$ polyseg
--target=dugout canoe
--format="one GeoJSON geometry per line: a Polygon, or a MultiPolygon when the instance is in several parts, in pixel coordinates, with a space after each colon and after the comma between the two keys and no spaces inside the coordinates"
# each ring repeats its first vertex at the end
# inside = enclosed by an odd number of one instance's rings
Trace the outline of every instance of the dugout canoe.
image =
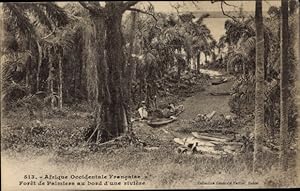
{"type": "Polygon", "coordinates": [[[157,127],[171,123],[175,121],[176,120],[178,119],[176,118],[158,118],[160,119],[155,119],[149,120],[148,119],[147,124],[152,127],[157,127]]]}

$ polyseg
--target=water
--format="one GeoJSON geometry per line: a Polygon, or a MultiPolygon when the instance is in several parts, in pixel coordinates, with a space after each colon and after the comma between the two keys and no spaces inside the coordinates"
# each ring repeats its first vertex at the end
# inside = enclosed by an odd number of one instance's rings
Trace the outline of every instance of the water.
{"type": "Polygon", "coordinates": [[[229,19],[227,18],[207,18],[203,20],[203,24],[205,24],[210,30],[212,35],[217,42],[223,34],[224,35],[226,31],[225,32],[225,27],[224,27],[226,19],[227,20],[229,19]]]}

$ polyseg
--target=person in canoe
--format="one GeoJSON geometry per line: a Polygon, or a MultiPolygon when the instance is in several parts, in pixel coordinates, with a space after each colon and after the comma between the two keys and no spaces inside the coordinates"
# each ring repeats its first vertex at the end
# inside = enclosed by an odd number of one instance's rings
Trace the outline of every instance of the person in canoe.
{"type": "Polygon", "coordinates": [[[170,123],[176,120],[178,115],[182,112],[183,112],[184,108],[183,105],[176,106],[175,107],[173,103],[169,103],[168,106],[162,109],[158,109],[151,113],[151,116],[147,122],[147,124],[153,127],[156,127],[170,123]]]}
{"type": "Polygon", "coordinates": [[[184,109],[184,106],[182,105],[175,106],[173,103],[169,103],[167,107],[163,109],[162,110],[162,115],[166,118],[170,118],[172,116],[176,116],[181,113],[184,109]]]}
{"type": "Polygon", "coordinates": [[[177,116],[182,112],[184,111],[184,106],[182,105],[175,106],[173,103],[169,103],[168,106],[162,109],[156,109],[153,111],[147,109],[146,102],[142,100],[141,105],[138,110],[139,116],[140,114],[140,120],[149,120],[153,121],[157,120],[176,119],[176,115],[177,116]]]}

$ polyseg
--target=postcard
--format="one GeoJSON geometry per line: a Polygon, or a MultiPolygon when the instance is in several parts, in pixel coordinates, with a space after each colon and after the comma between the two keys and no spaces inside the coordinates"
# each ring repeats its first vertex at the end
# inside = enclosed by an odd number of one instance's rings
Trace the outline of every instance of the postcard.
{"type": "Polygon", "coordinates": [[[137,1],[5,2],[0,4],[1,89],[1,190],[113,190],[168,189],[285,188],[295,188],[300,186],[299,151],[300,68],[299,25],[299,0],[201,0],[197,1],[137,1]]]}

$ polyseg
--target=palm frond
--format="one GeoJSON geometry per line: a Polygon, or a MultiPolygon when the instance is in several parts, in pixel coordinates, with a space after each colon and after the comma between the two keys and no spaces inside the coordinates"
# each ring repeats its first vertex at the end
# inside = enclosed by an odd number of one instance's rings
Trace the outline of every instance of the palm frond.
{"type": "Polygon", "coordinates": [[[52,26],[50,21],[46,14],[38,5],[39,4],[31,3],[18,3],[20,4],[15,4],[19,7],[24,11],[33,15],[34,16],[34,20],[33,22],[36,26],[40,26],[42,23],[42,25],[47,27],[50,30],[52,30],[52,26]]]}
{"type": "Polygon", "coordinates": [[[67,25],[63,28],[58,28],[56,31],[55,36],[52,36],[48,38],[41,40],[45,43],[51,46],[56,46],[63,47],[67,49],[71,49],[74,45],[76,36],[80,35],[82,36],[83,35],[83,31],[89,28],[87,24],[87,23],[78,22],[75,24],[69,24],[67,25]]]}
{"type": "Polygon", "coordinates": [[[245,62],[246,60],[245,56],[242,54],[238,53],[234,53],[230,55],[229,54],[228,61],[227,59],[228,64],[232,66],[233,65],[237,64],[241,62],[245,62]]]}
{"type": "Polygon", "coordinates": [[[76,17],[88,17],[89,15],[89,11],[81,6],[79,3],[71,2],[73,3],[67,3],[63,8],[68,14],[76,17]]]}
{"type": "Polygon", "coordinates": [[[31,34],[34,34],[35,32],[33,25],[31,24],[29,19],[20,8],[16,3],[3,3],[4,13],[4,24],[8,30],[6,31],[12,31],[19,37],[20,34],[24,36],[27,36],[31,34]]]}
{"type": "Polygon", "coordinates": [[[56,3],[50,2],[46,2],[48,3],[38,3],[37,6],[45,11],[46,15],[54,22],[57,27],[58,25],[58,27],[67,25],[70,21],[70,19],[65,11],[60,7],[55,4],[56,3]]]}
{"type": "Polygon", "coordinates": [[[187,13],[189,14],[185,14],[179,15],[179,19],[183,22],[186,23],[187,22],[191,22],[194,17],[195,19],[195,16],[191,13],[187,13]]]}
{"type": "Polygon", "coordinates": [[[217,46],[221,48],[224,48],[225,46],[227,36],[226,35],[222,35],[219,40],[217,46]]]}
{"type": "Polygon", "coordinates": [[[3,86],[2,91],[3,91],[1,97],[2,101],[6,96],[11,97],[10,94],[15,91],[20,91],[25,93],[26,95],[28,92],[28,87],[24,86],[26,85],[24,84],[13,82],[11,83],[7,86],[3,86]]]}
{"type": "Polygon", "coordinates": [[[253,51],[255,49],[256,45],[256,39],[254,35],[253,37],[251,37],[241,41],[236,51],[238,53],[243,55],[247,57],[248,56],[250,55],[251,51],[253,51]]]}
{"type": "Polygon", "coordinates": [[[211,15],[207,13],[208,14],[204,14],[199,17],[196,22],[199,26],[200,25],[202,24],[204,19],[209,17],[211,15]]]}
{"type": "Polygon", "coordinates": [[[5,82],[8,81],[12,80],[12,76],[15,71],[23,71],[25,67],[25,64],[30,56],[31,56],[31,52],[30,51],[27,51],[23,52],[13,52],[2,55],[1,59],[2,73],[2,77],[5,82]]]}

